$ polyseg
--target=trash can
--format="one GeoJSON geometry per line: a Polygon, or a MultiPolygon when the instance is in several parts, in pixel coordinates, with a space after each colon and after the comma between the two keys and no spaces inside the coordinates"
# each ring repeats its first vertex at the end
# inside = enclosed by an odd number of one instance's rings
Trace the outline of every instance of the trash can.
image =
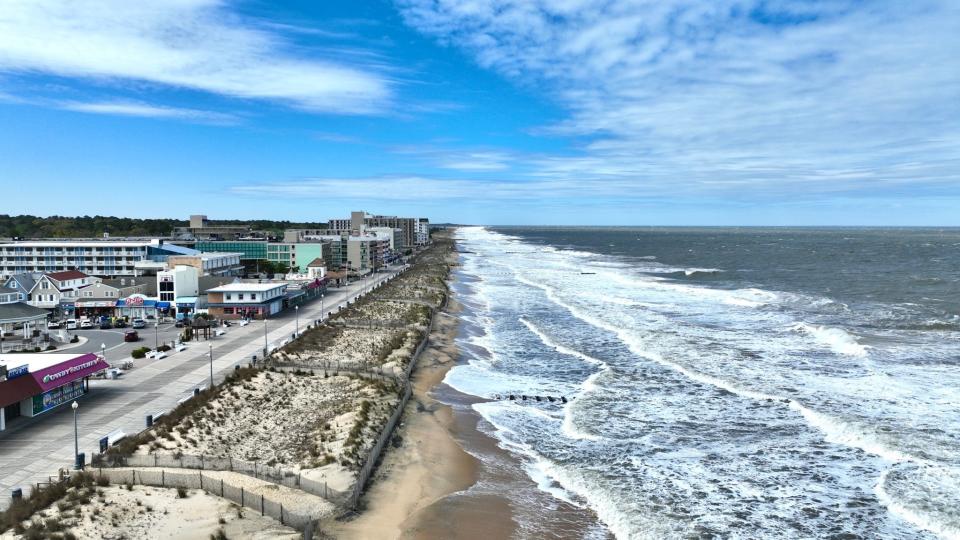
{"type": "Polygon", "coordinates": [[[152,427],[154,420],[153,415],[146,415],[146,427],[148,428],[152,427]]]}
{"type": "Polygon", "coordinates": [[[76,457],[75,469],[78,470],[83,470],[83,469],[85,465],[85,453],[81,452],[76,457]]]}
{"type": "Polygon", "coordinates": [[[11,498],[13,501],[22,500],[23,496],[22,489],[20,488],[13,488],[11,491],[11,498]]]}

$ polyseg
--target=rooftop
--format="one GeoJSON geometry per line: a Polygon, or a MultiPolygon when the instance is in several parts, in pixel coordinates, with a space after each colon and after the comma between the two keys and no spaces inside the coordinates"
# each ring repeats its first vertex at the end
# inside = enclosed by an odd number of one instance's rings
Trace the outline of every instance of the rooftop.
{"type": "Polygon", "coordinates": [[[27,365],[29,372],[35,372],[74,359],[87,353],[18,353],[14,354],[0,354],[0,365],[5,365],[9,368],[27,365]]]}
{"type": "Polygon", "coordinates": [[[256,292],[273,290],[279,288],[286,287],[286,283],[233,283],[210,289],[206,292],[245,292],[252,291],[256,292]]]}

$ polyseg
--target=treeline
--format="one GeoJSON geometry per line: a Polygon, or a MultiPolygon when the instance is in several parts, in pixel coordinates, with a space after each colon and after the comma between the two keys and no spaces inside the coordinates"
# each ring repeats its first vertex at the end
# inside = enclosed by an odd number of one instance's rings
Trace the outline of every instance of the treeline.
{"type": "MultiPolygon", "coordinates": [[[[177,227],[185,227],[189,225],[188,220],[166,219],[143,219],[106,216],[80,216],[76,217],[60,216],[40,217],[28,215],[15,216],[0,214],[0,238],[78,238],[101,237],[105,232],[113,236],[168,236],[177,227]]],[[[261,220],[211,220],[207,223],[213,226],[249,226],[258,231],[267,231],[280,235],[284,229],[293,228],[315,229],[326,228],[326,223],[261,220]]]]}

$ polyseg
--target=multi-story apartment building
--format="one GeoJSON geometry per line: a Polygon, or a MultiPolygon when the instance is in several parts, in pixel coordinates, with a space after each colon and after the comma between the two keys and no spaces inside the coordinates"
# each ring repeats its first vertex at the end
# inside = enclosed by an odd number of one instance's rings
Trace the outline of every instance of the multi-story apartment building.
{"type": "Polygon", "coordinates": [[[111,277],[138,275],[137,264],[143,261],[165,262],[170,255],[197,254],[192,250],[166,243],[161,239],[56,239],[0,242],[0,277],[31,272],[48,273],[76,270],[92,276],[111,277]]]}
{"type": "Polygon", "coordinates": [[[418,245],[417,227],[424,227],[429,228],[429,220],[425,218],[408,218],[392,216],[369,215],[362,211],[353,211],[350,219],[331,219],[328,223],[329,228],[334,232],[344,232],[361,233],[368,227],[387,227],[403,230],[403,240],[405,246],[421,245],[426,243],[428,236],[419,238],[424,241],[418,245]]]}

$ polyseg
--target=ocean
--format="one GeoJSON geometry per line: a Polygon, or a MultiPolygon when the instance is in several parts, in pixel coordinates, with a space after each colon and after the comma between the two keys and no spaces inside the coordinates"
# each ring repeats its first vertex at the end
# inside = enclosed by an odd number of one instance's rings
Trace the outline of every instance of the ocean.
{"type": "MultiPolygon", "coordinates": [[[[960,230],[835,228],[463,228],[456,231],[461,256],[456,297],[464,306],[460,346],[464,359],[444,380],[457,391],[479,398],[470,407],[482,417],[480,427],[517,459],[544,498],[591,511],[598,523],[577,529],[590,538],[960,538],[960,230]]],[[[535,522],[553,520],[550,505],[528,503],[519,515],[521,537],[541,537],[535,522]]]]}

